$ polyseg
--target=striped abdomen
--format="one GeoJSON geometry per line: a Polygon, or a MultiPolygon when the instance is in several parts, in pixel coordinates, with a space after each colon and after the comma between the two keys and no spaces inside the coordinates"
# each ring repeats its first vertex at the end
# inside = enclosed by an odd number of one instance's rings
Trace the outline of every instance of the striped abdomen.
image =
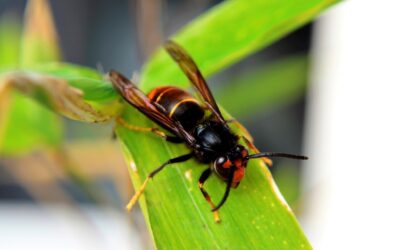
{"type": "Polygon", "coordinates": [[[189,93],[183,90],[176,87],[168,86],[163,87],[159,87],[152,90],[148,95],[148,96],[152,101],[157,103],[162,106],[165,110],[165,114],[175,121],[179,121],[186,130],[190,130],[194,128],[204,117],[204,111],[197,100],[189,93]]]}

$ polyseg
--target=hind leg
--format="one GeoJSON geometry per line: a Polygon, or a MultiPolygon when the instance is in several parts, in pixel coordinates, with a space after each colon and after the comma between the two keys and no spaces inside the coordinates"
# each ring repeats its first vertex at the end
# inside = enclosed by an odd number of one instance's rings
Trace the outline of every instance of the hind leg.
{"type": "MultiPolygon", "coordinates": [[[[210,205],[212,209],[213,210],[217,207],[215,205],[212,201],[210,196],[204,188],[205,187],[203,187],[206,180],[208,179],[212,172],[211,173],[211,169],[206,169],[201,175],[198,182],[198,185],[203,195],[206,200],[210,205]]],[[[213,212],[215,222],[219,223],[220,221],[220,219],[218,211],[214,211],[213,212]]]]}
{"type": "Polygon", "coordinates": [[[130,130],[140,132],[146,132],[155,134],[155,135],[164,139],[167,141],[174,143],[182,143],[184,142],[181,138],[176,136],[172,136],[168,135],[159,129],[155,127],[141,127],[130,124],[125,120],[121,117],[117,117],[116,120],[116,122],[125,128],[129,129],[130,130]]]}

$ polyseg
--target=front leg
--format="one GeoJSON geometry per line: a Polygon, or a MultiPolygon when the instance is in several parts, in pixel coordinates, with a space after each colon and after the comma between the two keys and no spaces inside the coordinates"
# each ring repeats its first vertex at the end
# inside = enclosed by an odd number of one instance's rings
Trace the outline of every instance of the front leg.
{"type": "Polygon", "coordinates": [[[198,185],[203,195],[206,200],[210,205],[211,206],[214,217],[215,222],[218,223],[220,222],[220,219],[218,211],[214,211],[214,210],[216,207],[214,203],[212,201],[210,196],[204,188],[205,187],[203,187],[206,180],[208,179],[212,172],[210,168],[208,169],[206,169],[201,175],[198,182],[198,185]]]}

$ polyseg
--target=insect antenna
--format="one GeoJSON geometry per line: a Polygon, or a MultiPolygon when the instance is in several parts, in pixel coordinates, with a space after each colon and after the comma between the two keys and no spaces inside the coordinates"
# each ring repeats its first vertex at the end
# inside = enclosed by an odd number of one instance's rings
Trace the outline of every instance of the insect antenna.
{"type": "Polygon", "coordinates": [[[249,155],[245,158],[247,159],[251,159],[265,157],[276,157],[287,158],[303,160],[307,160],[308,158],[307,156],[303,156],[290,154],[285,153],[269,152],[262,152],[257,154],[249,155]]]}

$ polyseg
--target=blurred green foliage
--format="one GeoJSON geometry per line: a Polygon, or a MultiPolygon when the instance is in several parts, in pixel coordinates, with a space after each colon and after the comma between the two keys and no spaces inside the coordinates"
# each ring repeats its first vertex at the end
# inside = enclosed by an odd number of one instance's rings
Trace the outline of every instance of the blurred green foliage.
{"type": "Polygon", "coordinates": [[[17,65],[20,52],[19,47],[21,32],[21,27],[19,21],[13,15],[7,14],[9,15],[0,16],[0,50],[1,54],[0,61],[0,68],[4,69],[9,68],[13,68],[17,65]]]}
{"type": "Polygon", "coordinates": [[[220,91],[216,90],[216,95],[219,102],[236,117],[245,118],[258,112],[263,111],[272,110],[278,107],[292,102],[297,99],[305,93],[308,71],[308,59],[306,55],[298,55],[285,58],[271,64],[254,68],[230,81],[227,85],[228,87],[220,91]]]}
{"type": "MultiPolygon", "coordinates": [[[[12,155],[29,152],[30,150],[48,146],[54,147],[60,144],[62,140],[62,124],[60,118],[55,114],[35,101],[19,93],[2,83],[0,90],[1,101],[0,140],[0,154],[7,155],[12,155]]],[[[45,1],[32,1],[27,6],[25,23],[23,31],[17,21],[7,16],[5,16],[0,25],[0,33],[2,38],[0,44],[0,68],[14,68],[27,67],[36,63],[40,63],[59,60],[58,44],[54,42],[56,38],[50,11],[45,1]]]]}

